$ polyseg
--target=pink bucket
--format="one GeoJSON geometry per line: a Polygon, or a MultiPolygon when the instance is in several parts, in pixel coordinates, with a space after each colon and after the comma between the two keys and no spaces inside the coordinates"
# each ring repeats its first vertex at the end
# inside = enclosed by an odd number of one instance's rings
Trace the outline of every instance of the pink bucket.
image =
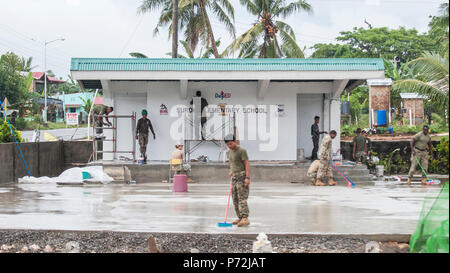
{"type": "Polygon", "coordinates": [[[187,180],[187,175],[183,174],[175,174],[173,177],[173,192],[186,192],[188,191],[187,180]]]}

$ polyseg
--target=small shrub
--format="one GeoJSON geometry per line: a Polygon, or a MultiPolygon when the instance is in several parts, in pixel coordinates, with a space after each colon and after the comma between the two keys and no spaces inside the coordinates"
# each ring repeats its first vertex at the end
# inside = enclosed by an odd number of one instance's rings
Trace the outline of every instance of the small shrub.
{"type": "MultiPolygon", "coordinates": [[[[14,138],[12,134],[11,135],[11,130],[8,123],[7,122],[3,122],[0,127],[0,143],[5,143],[14,142],[14,138]]],[[[19,142],[23,142],[23,140],[19,131],[17,131],[13,125],[11,125],[12,129],[17,141],[19,142]]]]}
{"type": "Polygon", "coordinates": [[[443,174],[448,174],[449,172],[449,140],[443,137],[442,137],[439,144],[434,148],[435,159],[430,162],[429,171],[430,173],[443,174]]]}
{"type": "Polygon", "coordinates": [[[23,118],[17,118],[15,124],[15,126],[17,130],[21,130],[25,129],[27,125],[27,121],[23,118]]]}
{"type": "Polygon", "coordinates": [[[33,121],[36,123],[42,123],[43,121],[42,116],[39,114],[35,114],[33,117],[33,121]]]}

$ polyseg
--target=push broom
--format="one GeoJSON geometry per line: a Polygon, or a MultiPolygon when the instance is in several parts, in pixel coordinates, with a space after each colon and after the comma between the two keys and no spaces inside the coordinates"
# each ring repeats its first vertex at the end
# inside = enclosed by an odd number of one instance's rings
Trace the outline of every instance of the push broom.
{"type": "Polygon", "coordinates": [[[220,222],[218,223],[218,227],[232,227],[232,223],[227,223],[227,219],[229,208],[231,194],[232,188],[232,178],[230,178],[230,185],[229,190],[228,201],[227,205],[225,218],[224,222],[220,222]]]}
{"type": "Polygon", "coordinates": [[[414,157],[416,160],[421,169],[425,175],[427,180],[427,184],[440,184],[441,182],[441,181],[437,179],[433,179],[435,180],[429,178],[426,172],[422,166],[421,165],[417,157],[416,156],[415,154],[414,157]]]}
{"type": "Polygon", "coordinates": [[[354,183],[346,176],[329,160],[327,158],[327,160],[332,166],[344,179],[345,180],[347,181],[349,187],[350,186],[355,186],[355,183],[354,183]]]}

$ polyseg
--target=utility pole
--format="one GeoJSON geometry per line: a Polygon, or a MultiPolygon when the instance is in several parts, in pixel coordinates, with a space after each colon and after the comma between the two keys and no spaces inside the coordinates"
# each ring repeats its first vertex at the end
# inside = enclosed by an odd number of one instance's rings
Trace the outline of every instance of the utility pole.
{"type": "Polygon", "coordinates": [[[43,120],[45,125],[47,125],[47,77],[46,70],[47,72],[46,57],[46,50],[47,44],[49,44],[56,41],[63,41],[66,39],[62,38],[61,38],[46,42],[48,41],[44,41],[44,103],[43,120]]]}

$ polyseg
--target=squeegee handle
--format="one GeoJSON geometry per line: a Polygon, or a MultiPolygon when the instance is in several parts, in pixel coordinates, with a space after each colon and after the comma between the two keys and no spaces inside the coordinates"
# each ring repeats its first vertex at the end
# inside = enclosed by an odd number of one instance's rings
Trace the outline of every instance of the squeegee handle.
{"type": "Polygon", "coordinates": [[[425,175],[428,181],[429,180],[430,182],[430,180],[426,172],[420,163],[417,157],[416,156],[415,154],[414,157],[416,160],[422,171],[425,175]]]}
{"type": "Polygon", "coordinates": [[[230,200],[232,188],[232,178],[230,178],[230,183],[229,192],[227,206],[225,218],[225,221],[224,222],[226,223],[228,215],[229,209],[230,200]]]}
{"type": "Polygon", "coordinates": [[[346,180],[348,181],[346,182],[353,184],[351,185],[355,185],[352,181],[339,170],[331,161],[327,159],[327,160],[338,173],[346,180]]]}

